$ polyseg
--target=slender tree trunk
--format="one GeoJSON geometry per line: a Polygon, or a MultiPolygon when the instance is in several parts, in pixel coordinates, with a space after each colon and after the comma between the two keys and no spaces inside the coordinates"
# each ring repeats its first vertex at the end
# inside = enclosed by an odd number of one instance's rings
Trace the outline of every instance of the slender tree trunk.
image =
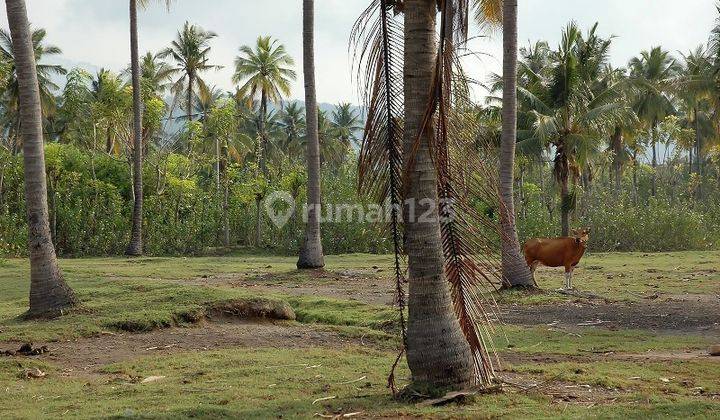
{"type": "Polygon", "coordinates": [[[110,127],[108,127],[106,133],[106,153],[110,155],[112,155],[112,154],[114,147],[114,141],[112,137],[112,131],[110,127]]]}
{"type": "Polygon", "coordinates": [[[657,168],[657,150],[656,146],[657,140],[656,136],[657,134],[657,122],[658,121],[654,120],[651,128],[652,132],[651,131],[652,145],[652,165],[653,171],[651,183],[651,192],[653,197],[657,196],[656,195],[656,182],[657,176],[656,172],[657,168]]]}
{"type": "Polygon", "coordinates": [[[215,146],[216,158],[215,167],[216,187],[216,191],[219,193],[221,189],[221,176],[220,172],[221,164],[221,151],[220,138],[216,134],[215,139],[215,146]]]}
{"type": "Polygon", "coordinates": [[[611,140],[612,142],[612,148],[614,156],[613,161],[613,166],[614,186],[616,195],[621,192],[622,184],[622,166],[621,162],[622,146],[622,142],[623,140],[621,127],[617,126],[616,125],[614,133],[611,140]]]}
{"type": "Polygon", "coordinates": [[[502,201],[500,212],[500,218],[502,229],[502,276],[504,285],[510,287],[532,287],[534,283],[531,272],[521,253],[515,221],[515,212],[513,186],[514,180],[514,165],[517,123],[517,0],[503,0],[503,87],[502,129],[499,174],[499,185],[502,201]]]}
{"type": "Polygon", "coordinates": [[[633,195],[635,204],[637,204],[639,196],[638,186],[637,173],[638,162],[637,157],[637,149],[633,150],[633,176],[632,180],[633,184],[633,195]]]}
{"type": "Polygon", "coordinates": [[[268,178],[269,174],[267,166],[267,144],[266,121],[265,121],[267,114],[267,93],[264,88],[261,93],[260,114],[259,128],[260,134],[260,138],[259,159],[260,169],[265,177],[268,178]]]}
{"type": "MultiPolygon", "coordinates": [[[[267,137],[265,120],[267,112],[267,92],[263,88],[261,94],[260,113],[259,118],[260,118],[258,126],[259,130],[258,160],[260,170],[266,181],[269,181],[269,172],[267,166],[266,154],[267,152],[267,137]]],[[[263,197],[260,195],[256,195],[256,222],[255,238],[256,246],[261,246],[262,234],[261,202],[263,197]]]]}
{"type": "Polygon", "coordinates": [[[227,143],[224,143],[222,149],[222,165],[219,164],[218,170],[222,172],[223,184],[224,190],[222,206],[223,228],[223,244],[226,248],[230,246],[229,208],[229,182],[227,174],[228,156],[228,148],[227,143]]]}
{"type": "Polygon", "coordinates": [[[129,0],[130,10],[131,58],[131,64],[133,99],[133,159],[132,163],[133,171],[133,181],[134,203],[132,217],[131,239],[126,251],[126,255],[133,256],[140,256],[143,252],[143,237],[142,233],[143,215],[143,197],[142,164],[143,156],[142,123],[143,106],[141,92],[139,53],[137,19],[137,0],[129,0]]]}
{"type": "Polygon", "coordinates": [[[26,8],[24,0],[6,0],[6,7],[15,57],[19,92],[21,131],[23,141],[25,192],[28,220],[28,239],[31,273],[30,295],[28,317],[52,316],[61,314],[63,310],[76,304],[77,300],[73,291],[65,282],[57,261],[55,250],[51,238],[48,214],[46,178],[42,131],[42,117],[38,82],[35,59],[26,8]]]}
{"type": "Polygon", "coordinates": [[[307,148],[306,152],[308,176],[307,190],[308,218],[305,228],[305,236],[299,254],[297,268],[317,268],[325,266],[321,238],[320,223],[319,219],[321,200],[319,147],[318,130],[318,115],[315,85],[314,46],[314,0],[303,0],[303,66],[305,86],[305,101],[307,136],[307,148]]]}
{"type": "Polygon", "coordinates": [[[1,211],[4,205],[4,182],[6,166],[6,162],[3,161],[0,165],[0,209],[1,211]]]}
{"type": "Polygon", "coordinates": [[[569,236],[570,231],[570,227],[569,218],[570,212],[567,204],[569,200],[569,177],[567,173],[564,173],[561,177],[561,236],[569,236]]]}
{"type": "Polygon", "coordinates": [[[437,40],[435,36],[436,14],[436,0],[405,0],[404,96],[405,104],[404,161],[409,162],[416,137],[419,132],[421,137],[415,155],[415,165],[409,169],[406,201],[404,208],[405,234],[405,250],[408,256],[409,296],[408,306],[409,310],[407,352],[408,364],[412,374],[413,386],[418,389],[461,388],[474,382],[470,348],[462,333],[453,309],[448,283],[444,271],[444,258],[442,249],[438,214],[436,173],[428,147],[433,135],[431,122],[421,134],[422,120],[428,105],[432,77],[435,65],[437,40]],[[417,218],[425,213],[429,218],[417,218]]]}
{"type": "Polygon", "coordinates": [[[255,245],[259,248],[262,244],[262,219],[261,206],[262,198],[258,193],[256,196],[256,215],[255,238],[255,245]]]}
{"type": "Polygon", "coordinates": [[[695,155],[697,162],[697,172],[699,180],[697,195],[698,200],[702,200],[703,196],[703,179],[702,156],[702,140],[700,132],[700,127],[698,117],[698,111],[697,106],[694,110],[695,139],[696,149],[695,155]]]}
{"type": "Polygon", "coordinates": [[[188,86],[186,94],[187,95],[186,99],[187,115],[186,115],[188,122],[193,122],[193,89],[195,80],[195,76],[191,71],[188,75],[188,86]]]}

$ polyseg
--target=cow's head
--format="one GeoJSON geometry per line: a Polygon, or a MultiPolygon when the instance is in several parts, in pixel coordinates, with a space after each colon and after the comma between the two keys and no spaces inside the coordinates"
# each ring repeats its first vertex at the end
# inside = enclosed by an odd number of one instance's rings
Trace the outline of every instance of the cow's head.
{"type": "Polygon", "coordinates": [[[589,227],[585,228],[573,229],[572,233],[576,241],[576,243],[585,243],[589,240],[590,228],[589,227]]]}

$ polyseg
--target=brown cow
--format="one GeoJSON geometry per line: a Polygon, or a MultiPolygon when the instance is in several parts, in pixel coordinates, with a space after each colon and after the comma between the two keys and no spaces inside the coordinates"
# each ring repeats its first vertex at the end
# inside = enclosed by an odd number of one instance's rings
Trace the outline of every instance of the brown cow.
{"type": "Polygon", "coordinates": [[[574,229],[572,237],[542,238],[530,239],[523,245],[523,250],[526,261],[531,270],[534,280],[535,276],[535,270],[539,264],[550,267],[565,267],[565,280],[564,289],[572,289],[572,274],[574,267],[578,264],[586,249],[586,245],[589,238],[590,228],[574,229]]]}

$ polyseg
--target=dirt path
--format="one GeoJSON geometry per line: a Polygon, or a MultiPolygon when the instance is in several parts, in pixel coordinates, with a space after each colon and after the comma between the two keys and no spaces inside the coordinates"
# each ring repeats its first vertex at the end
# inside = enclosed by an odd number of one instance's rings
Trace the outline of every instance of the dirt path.
{"type": "MultiPolygon", "coordinates": [[[[35,343],[35,346],[47,345],[49,353],[33,357],[53,363],[60,367],[65,375],[72,376],[96,375],[99,368],[105,365],[150,356],[159,356],[189,351],[201,351],[240,347],[249,348],[295,348],[314,347],[339,348],[354,344],[361,345],[361,340],[342,337],[332,332],[313,326],[280,322],[208,321],[189,327],[180,327],[157,330],[146,333],[123,333],[105,334],[95,337],[55,343],[35,343]]],[[[1,349],[7,350],[19,348],[23,343],[15,342],[3,342],[1,349]]]]}
{"type": "MultiPolygon", "coordinates": [[[[502,302],[499,306],[499,317],[504,323],[519,325],[545,325],[550,324],[566,327],[595,327],[613,330],[620,329],[645,329],[658,332],[714,334],[720,339],[720,297],[708,295],[675,295],[657,299],[648,299],[637,302],[606,302],[600,299],[574,299],[570,297],[568,302],[549,305],[517,305],[502,302]]],[[[257,273],[250,275],[232,274],[187,280],[183,282],[201,285],[227,287],[239,287],[262,292],[307,296],[322,296],[379,305],[390,305],[393,301],[393,284],[391,279],[384,277],[385,273],[377,269],[334,271],[315,271],[308,277],[302,277],[293,272],[285,274],[257,273]]],[[[550,290],[542,293],[556,293],[550,290]]]]}
{"type": "Polygon", "coordinates": [[[642,329],[657,332],[714,335],[720,338],[720,303],[680,301],[672,301],[659,302],[617,303],[610,304],[572,303],[557,305],[542,305],[526,306],[500,305],[499,317],[507,324],[528,325],[548,325],[562,327],[598,327],[612,330],[625,329],[642,329]]]}

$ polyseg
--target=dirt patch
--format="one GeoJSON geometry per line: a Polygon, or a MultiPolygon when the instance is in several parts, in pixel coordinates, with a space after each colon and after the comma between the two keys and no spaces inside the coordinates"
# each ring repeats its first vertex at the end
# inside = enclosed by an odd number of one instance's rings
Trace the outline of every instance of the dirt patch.
{"type": "Polygon", "coordinates": [[[250,319],[255,319],[259,318],[281,320],[295,320],[297,316],[289,304],[283,301],[258,298],[246,300],[236,300],[219,303],[209,308],[206,315],[213,318],[250,319]]]}
{"type": "MultiPolygon", "coordinates": [[[[268,348],[297,348],[314,347],[337,348],[355,344],[362,345],[360,339],[353,339],[309,326],[291,324],[284,322],[256,322],[220,320],[216,322],[205,322],[197,326],[186,328],[172,328],[143,333],[107,333],[100,336],[64,342],[47,343],[48,352],[32,358],[53,363],[62,368],[62,374],[68,376],[98,376],[98,369],[107,364],[125,361],[148,356],[158,356],[189,351],[202,351],[237,347],[268,348]]],[[[17,348],[23,343],[3,342],[3,347],[17,348]]]]}
{"type": "Polygon", "coordinates": [[[643,361],[652,362],[675,361],[696,361],[715,362],[720,363],[720,357],[716,357],[710,356],[707,350],[688,350],[686,351],[650,351],[639,353],[629,353],[609,351],[605,352],[584,352],[580,354],[566,354],[546,353],[538,354],[513,351],[505,351],[498,353],[501,361],[501,366],[524,364],[551,364],[567,362],[586,364],[607,361],[623,361],[638,362],[643,361]]]}
{"type": "Polygon", "coordinates": [[[590,327],[612,329],[644,329],[661,332],[676,332],[716,334],[720,337],[720,303],[689,301],[671,301],[644,303],[620,303],[606,304],[578,303],[547,305],[525,306],[501,305],[499,312],[499,318],[507,324],[528,325],[550,325],[562,327],[590,327]]]}
{"type": "MultiPolygon", "coordinates": [[[[720,334],[720,299],[717,295],[688,294],[663,296],[665,300],[655,299],[629,303],[623,302],[612,302],[602,299],[595,299],[591,296],[581,297],[567,303],[547,305],[516,305],[509,303],[500,303],[498,311],[499,319],[508,324],[523,325],[556,325],[560,327],[596,327],[614,330],[619,329],[643,329],[661,332],[675,332],[720,334]]],[[[321,296],[381,305],[391,305],[393,301],[393,281],[374,269],[362,270],[327,271],[322,270],[282,273],[259,273],[233,274],[188,280],[195,284],[218,286],[240,287],[263,292],[280,293],[298,296],[321,296]]],[[[550,291],[539,291],[544,294],[556,292],[550,291]]]]}
{"type": "Polygon", "coordinates": [[[236,287],[263,292],[280,293],[297,296],[320,296],[379,305],[391,305],[394,299],[394,284],[392,279],[377,276],[383,274],[382,269],[329,271],[324,270],[294,271],[283,273],[268,273],[248,272],[196,278],[184,282],[198,285],[236,287]]]}

